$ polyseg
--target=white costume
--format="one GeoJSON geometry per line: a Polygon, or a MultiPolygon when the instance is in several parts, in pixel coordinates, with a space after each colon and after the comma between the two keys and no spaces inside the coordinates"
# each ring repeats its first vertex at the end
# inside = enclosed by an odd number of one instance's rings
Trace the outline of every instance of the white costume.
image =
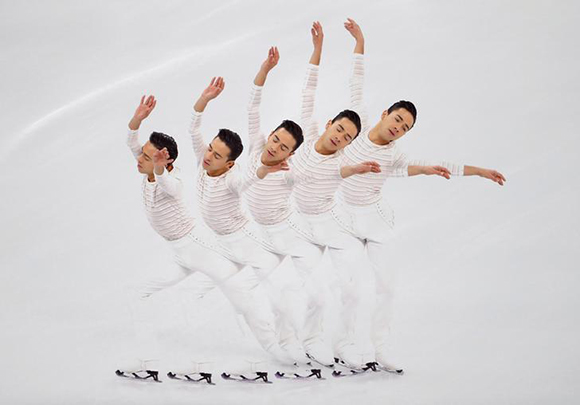
{"type": "MultiPolygon", "coordinates": [[[[261,226],[264,236],[275,252],[284,256],[290,256],[302,283],[299,289],[306,293],[307,311],[304,318],[297,314],[298,308],[284,308],[281,330],[281,343],[283,347],[297,340],[301,341],[306,352],[315,356],[315,344],[322,344],[324,301],[323,295],[312,280],[311,274],[321,261],[324,247],[314,244],[308,226],[297,212],[291,208],[290,197],[294,183],[294,177],[291,173],[280,171],[269,175],[264,179],[251,185],[245,194],[250,210],[256,222],[261,226]]],[[[261,158],[267,139],[260,126],[260,106],[263,87],[253,85],[248,106],[250,149],[248,172],[253,173],[262,165],[261,158]]]]}
{"type": "MultiPolygon", "coordinates": [[[[182,183],[178,176],[178,169],[174,168],[170,173],[166,169],[161,176],[155,175],[155,181],[150,182],[145,174],[142,185],[143,200],[147,217],[156,232],[166,239],[174,254],[174,265],[164,268],[161,276],[136,286],[135,291],[137,298],[133,304],[134,321],[137,333],[139,358],[146,358],[156,354],[151,339],[151,326],[147,321],[146,301],[151,295],[176,284],[195,272],[200,272],[208,276],[220,289],[239,313],[243,315],[253,333],[264,349],[276,355],[279,351],[272,317],[260,306],[251,290],[231,277],[239,272],[237,264],[223,256],[228,253],[216,245],[212,245],[197,233],[194,220],[188,213],[182,198],[182,183]]],[[[127,143],[136,159],[142,154],[142,147],[138,141],[138,131],[129,130],[127,143]]]]}
{"type": "MultiPolygon", "coordinates": [[[[400,176],[408,176],[408,165],[428,165],[422,161],[411,161],[399,150],[395,140],[386,145],[375,145],[369,138],[370,127],[363,101],[364,66],[364,55],[354,53],[352,73],[350,83],[351,109],[360,114],[362,125],[361,133],[343,152],[342,165],[353,165],[366,161],[377,161],[381,168],[381,173],[368,173],[347,178],[341,183],[340,194],[344,203],[336,211],[339,219],[360,242],[364,244],[375,273],[377,299],[373,320],[372,340],[374,345],[377,361],[384,362],[392,309],[394,272],[389,263],[389,240],[394,237],[393,227],[394,223],[393,211],[381,197],[381,190],[387,177],[400,176]]],[[[452,175],[463,175],[463,166],[442,162],[435,163],[448,168],[452,175]]]]}
{"type": "Polygon", "coordinates": [[[291,173],[295,180],[294,195],[298,209],[308,224],[315,243],[327,247],[334,267],[340,283],[342,307],[341,313],[343,324],[335,343],[335,348],[340,357],[345,357],[355,338],[355,333],[358,317],[360,295],[357,291],[359,287],[359,278],[356,271],[363,253],[363,244],[349,232],[347,228],[341,224],[335,211],[335,193],[343,179],[340,174],[342,150],[329,155],[322,155],[316,151],[315,144],[319,138],[318,125],[312,118],[318,77],[318,66],[309,65],[303,88],[303,94],[301,114],[302,124],[305,129],[305,142],[292,159],[291,173]]]}

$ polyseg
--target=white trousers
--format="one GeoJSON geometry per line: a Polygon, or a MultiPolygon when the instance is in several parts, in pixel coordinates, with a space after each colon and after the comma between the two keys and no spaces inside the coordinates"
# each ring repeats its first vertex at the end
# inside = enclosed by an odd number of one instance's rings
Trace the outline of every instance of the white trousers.
{"type": "Polygon", "coordinates": [[[337,350],[346,345],[353,343],[356,339],[356,332],[360,327],[360,283],[361,279],[356,269],[360,266],[364,251],[364,244],[350,233],[345,225],[341,223],[340,218],[335,209],[316,215],[303,215],[309,226],[315,242],[320,245],[327,247],[340,286],[341,304],[339,311],[342,321],[334,344],[337,350]]]}
{"type": "Polygon", "coordinates": [[[235,308],[238,313],[243,315],[252,332],[263,348],[267,350],[277,343],[276,333],[271,314],[263,307],[250,287],[233,276],[239,272],[239,265],[225,257],[226,253],[217,246],[207,243],[202,235],[197,235],[195,228],[190,234],[178,240],[168,242],[174,253],[174,266],[163,269],[163,274],[158,277],[136,285],[133,289],[137,297],[133,301],[131,306],[137,337],[139,350],[145,351],[139,357],[150,357],[149,353],[156,355],[156,345],[151,339],[151,326],[148,322],[148,302],[150,297],[158,292],[175,285],[197,271],[206,275],[212,280],[213,284],[219,288],[235,308]]]}
{"type": "Polygon", "coordinates": [[[375,275],[376,299],[373,317],[371,337],[377,354],[386,351],[392,317],[394,285],[396,280],[396,272],[390,265],[391,246],[395,236],[394,229],[394,216],[392,210],[385,201],[380,201],[374,204],[365,206],[355,206],[344,203],[336,207],[334,211],[337,218],[341,224],[345,226],[356,239],[366,247],[366,253],[371,263],[375,275]]]}
{"type": "Polygon", "coordinates": [[[277,254],[290,257],[298,275],[300,281],[295,289],[286,289],[286,293],[290,296],[290,305],[283,308],[284,319],[280,319],[280,340],[282,344],[295,339],[301,341],[306,347],[310,343],[321,340],[323,336],[323,317],[325,304],[324,294],[313,279],[312,274],[316,267],[320,264],[324,250],[323,246],[315,244],[309,230],[309,226],[298,213],[294,212],[285,220],[275,225],[261,225],[266,240],[277,254]],[[306,312],[301,312],[300,302],[304,302],[306,306],[306,312]]]}

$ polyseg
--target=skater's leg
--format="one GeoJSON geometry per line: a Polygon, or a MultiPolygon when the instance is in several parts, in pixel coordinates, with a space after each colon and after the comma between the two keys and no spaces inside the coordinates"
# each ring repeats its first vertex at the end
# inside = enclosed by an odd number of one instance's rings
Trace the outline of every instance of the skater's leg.
{"type": "Polygon", "coordinates": [[[388,259],[390,251],[389,244],[385,241],[369,241],[367,245],[369,258],[372,264],[375,274],[376,300],[373,318],[373,324],[371,336],[376,352],[382,352],[386,350],[389,337],[393,311],[393,303],[396,280],[396,270],[393,265],[393,261],[388,259]]]}
{"type": "Polygon", "coordinates": [[[128,358],[135,358],[141,360],[154,359],[159,358],[159,349],[157,339],[156,321],[154,321],[155,315],[158,309],[155,302],[155,294],[165,289],[175,285],[190,275],[192,271],[180,265],[174,263],[163,269],[164,273],[163,276],[156,277],[129,287],[127,296],[128,302],[128,306],[135,336],[134,343],[132,346],[133,353],[128,354],[128,358]]]}
{"type": "Polygon", "coordinates": [[[258,291],[240,277],[234,277],[239,271],[240,266],[222,255],[215,250],[209,249],[193,238],[190,244],[179,250],[179,260],[190,268],[203,272],[217,285],[239,314],[243,315],[255,337],[264,349],[271,353],[278,354],[279,349],[274,326],[273,316],[267,307],[261,304],[258,291]]]}

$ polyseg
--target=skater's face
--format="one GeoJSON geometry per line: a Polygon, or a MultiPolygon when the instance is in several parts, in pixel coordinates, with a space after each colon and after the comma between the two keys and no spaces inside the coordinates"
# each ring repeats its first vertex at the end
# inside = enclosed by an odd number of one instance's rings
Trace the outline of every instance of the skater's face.
{"type": "Polygon", "coordinates": [[[333,153],[342,149],[351,143],[357,135],[357,127],[352,121],[345,117],[342,117],[334,122],[328,121],[325,131],[321,136],[323,145],[325,149],[333,153]]]}
{"type": "Polygon", "coordinates": [[[388,111],[384,111],[381,118],[380,127],[380,138],[388,142],[396,140],[402,137],[412,128],[414,121],[412,114],[407,109],[402,108],[392,111],[389,115],[388,111]]]}
{"type": "Polygon", "coordinates": [[[137,160],[138,162],[138,171],[143,174],[152,175],[154,169],[153,156],[157,149],[152,143],[148,141],[142,146],[142,151],[140,155],[137,160]]]}
{"type": "Polygon", "coordinates": [[[289,132],[284,128],[279,128],[269,136],[261,156],[261,162],[267,165],[275,165],[281,162],[293,154],[294,149],[296,145],[296,141],[290,132],[289,132]]]}
{"type": "Polygon", "coordinates": [[[202,167],[209,173],[222,172],[228,171],[234,164],[234,161],[228,159],[229,158],[231,151],[224,141],[217,137],[215,137],[209,145],[203,157],[202,167]]]}

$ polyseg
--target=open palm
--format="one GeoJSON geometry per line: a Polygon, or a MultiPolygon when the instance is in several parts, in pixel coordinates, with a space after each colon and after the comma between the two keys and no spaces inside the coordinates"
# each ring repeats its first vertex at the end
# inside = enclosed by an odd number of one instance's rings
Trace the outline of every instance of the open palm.
{"type": "Polygon", "coordinates": [[[202,96],[204,98],[207,100],[211,100],[219,96],[225,87],[225,82],[223,77],[213,77],[208,87],[203,91],[202,96]]]}

